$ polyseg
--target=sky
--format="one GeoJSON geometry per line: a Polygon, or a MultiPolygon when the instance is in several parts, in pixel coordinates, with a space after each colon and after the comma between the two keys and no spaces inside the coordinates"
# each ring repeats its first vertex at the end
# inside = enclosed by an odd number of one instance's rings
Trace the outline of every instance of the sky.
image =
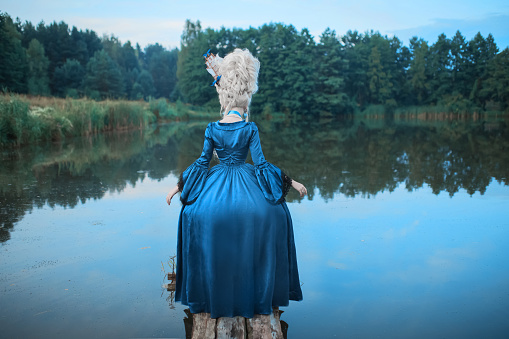
{"type": "Polygon", "coordinates": [[[203,28],[240,28],[259,27],[266,23],[276,22],[294,26],[299,30],[307,28],[317,41],[322,32],[328,27],[336,31],[339,36],[351,30],[362,32],[369,30],[379,31],[383,35],[396,36],[407,46],[411,37],[417,36],[431,43],[435,42],[439,34],[444,33],[451,38],[458,29],[469,41],[478,31],[485,37],[491,32],[500,50],[509,46],[509,0],[452,0],[407,1],[395,0],[376,1],[360,0],[353,1],[325,0],[235,0],[209,1],[201,0],[132,1],[106,0],[43,0],[1,0],[0,11],[8,13],[13,19],[18,17],[23,21],[31,21],[34,25],[42,21],[48,24],[54,21],[65,21],[70,27],[75,26],[79,29],[93,29],[100,37],[104,34],[114,35],[124,42],[128,40],[143,47],[157,42],[169,49],[180,46],[180,39],[186,18],[193,21],[200,20],[203,28]]]}

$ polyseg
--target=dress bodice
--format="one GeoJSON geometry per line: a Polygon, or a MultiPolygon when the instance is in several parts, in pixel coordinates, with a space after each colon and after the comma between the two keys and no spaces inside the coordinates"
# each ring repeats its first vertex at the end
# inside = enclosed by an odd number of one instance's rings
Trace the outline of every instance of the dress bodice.
{"type": "MultiPolygon", "coordinates": [[[[220,161],[219,167],[238,165],[245,170],[248,168],[256,178],[260,188],[268,201],[273,204],[279,204],[283,202],[291,184],[291,179],[276,166],[266,161],[261,146],[258,128],[254,122],[241,121],[233,123],[223,123],[219,122],[209,123],[205,131],[205,137],[203,150],[201,156],[181,174],[179,181],[179,190],[181,194],[181,201],[185,204],[191,204],[196,201],[210,174],[208,170],[210,161],[215,150],[220,161]],[[250,152],[254,165],[246,164],[247,153],[250,152]]],[[[211,172],[219,170],[215,168],[211,172]]]]}
{"type": "Polygon", "coordinates": [[[242,164],[245,163],[250,147],[250,142],[252,134],[252,130],[250,124],[244,121],[238,121],[240,122],[226,123],[217,122],[208,126],[211,130],[211,136],[215,150],[221,164],[226,165],[242,164]]]}

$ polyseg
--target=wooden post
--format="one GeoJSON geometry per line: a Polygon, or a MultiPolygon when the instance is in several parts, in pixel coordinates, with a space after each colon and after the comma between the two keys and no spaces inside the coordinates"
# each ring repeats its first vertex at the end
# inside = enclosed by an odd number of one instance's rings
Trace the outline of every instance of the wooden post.
{"type": "MultiPolygon", "coordinates": [[[[218,318],[216,322],[216,334],[215,339],[245,339],[246,335],[246,323],[245,318],[239,316],[231,318],[218,318]]],[[[210,318],[210,314],[206,314],[207,317],[210,318]]],[[[194,330],[193,335],[194,337],[194,330]]]]}
{"type": "Polygon", "coordinates": [[[280,339],[286,339],[286,331],[287,327],[285,323],[280,321],[280,314],[283,312],[274,307],[272,314],[268,315],[255,315],[252,319],[247,319],[239,316],[231,318],[223,318],[211,319],[209,313],[202,313],[192,314],[187,308],[185,311],[187,316],[184,320],[186,331],[186,338],[189,339],[280,339]]]}

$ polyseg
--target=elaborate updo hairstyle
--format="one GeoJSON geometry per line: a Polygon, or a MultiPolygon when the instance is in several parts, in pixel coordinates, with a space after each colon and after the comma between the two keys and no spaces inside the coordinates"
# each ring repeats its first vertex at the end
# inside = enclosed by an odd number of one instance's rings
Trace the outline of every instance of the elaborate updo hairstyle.
{"type": "MultiPolygon", "coordinates": [[[[219,74],[221,74],[221,78],[218,86],[216,86],[220,101],[222,114],[226,113],[234,107],[244,107],[248,108],[253,94],[258,90],[257,80],[260,67],[260,63],[258,59],[253,56],[247,49],[237,49],[225,56],[219,67],[219,74]]],[[[243,113],[249,113],[247,111],[243,113]]]]}

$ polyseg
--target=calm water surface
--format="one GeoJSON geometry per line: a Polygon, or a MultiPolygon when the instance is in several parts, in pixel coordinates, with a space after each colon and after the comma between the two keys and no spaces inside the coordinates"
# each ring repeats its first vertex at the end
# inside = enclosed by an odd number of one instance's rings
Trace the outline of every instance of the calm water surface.
{"type": "MultiPolygon", "coordinates": [[[[368,123],[327,121],[321,124],[258,123],[266,158],[306,185],[310,194],[302,200],[292,191],[287,200],[293,219],[304,301],[291,303],[282,316],[288,327],[288,338],[505,338],[509,329],[509,125],[503,122],[471,124],[465,122],[409,123],[376,122],[368,123]]],[[[206,122],[162,126],[153,130],[76,139],[62,144],[39,145],[1,152],[0,179],[0,338],[38,337],[101,338],[152,337],[185,338],[184,307],[173,302],[171,294],[164,289],[165,275],[170,269],[169,259],[175,252],[180,202],[168,207],[164,200],[169,189],[175,185],[179,174],[200,155],[206,122]]]]}

